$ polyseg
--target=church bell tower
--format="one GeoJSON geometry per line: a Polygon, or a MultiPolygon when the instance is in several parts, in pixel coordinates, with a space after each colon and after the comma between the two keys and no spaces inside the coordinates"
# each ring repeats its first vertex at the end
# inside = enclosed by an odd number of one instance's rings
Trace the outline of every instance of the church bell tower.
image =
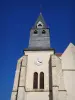
{"type": "MultiPolygon", "coordinates": [[[[14,84],[11,97],[11,100],[67,100],[62,98],[60,98],[61,93],[59,96],[60,99],[58,99],[58,95],[59,91],[57,90],[64,90],[64,88],[62,74],[61,75],[57,75],[59,71],[59,69],[57,72],[58,67],[61,66],[61,61],[55,55],[54,49],[51,49],[50,44],[50,32],[48,26],[47,26],[41,13],[40,14],[37,20],[34,25],[30,31],[30,34],[29,45],[27,49],[24,49],[24,55],[18,60],[17,65],[16,71],[15,74],[14,84]],[[61,82],[61,85],[59,89],[58,82],[60,83],[61,82]],[[61,76],[61,78],[58,78],[58,76],[61,76]],[[60,80],[62,80],[61,81],[57,81],[60,80]],[[56,62],[57,60],[57,64],[56,62]]],[[[62,96],[63,97],[64,93],[62,96]]],[[[61,74],[61,71],[60,72],[61,74]]]]}
{"type": "Polygon", "coordinates": [[[30,37],[29,44],[29,48],[33,48],[46,49],[50,48],[50,34],[48,26],[46,24],[42,15],[42,14],[41,12],[38,18],[30,32],[30,37]]]}

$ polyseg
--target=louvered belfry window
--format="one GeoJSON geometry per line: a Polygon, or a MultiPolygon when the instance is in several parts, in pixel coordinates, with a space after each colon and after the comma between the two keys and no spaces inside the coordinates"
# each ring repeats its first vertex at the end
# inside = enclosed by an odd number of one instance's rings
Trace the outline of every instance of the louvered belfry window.
{"type": "Polygon", "coordinates": [[[40,89],[44,89],[44,73],[42,71],[40,74],[40,89]]]}
{"type": "Polygon", "coordinates": [[[38,73],[36,72],[34,72],[33,81],[33,89],[37,89],[38,87],[38,73]]]}

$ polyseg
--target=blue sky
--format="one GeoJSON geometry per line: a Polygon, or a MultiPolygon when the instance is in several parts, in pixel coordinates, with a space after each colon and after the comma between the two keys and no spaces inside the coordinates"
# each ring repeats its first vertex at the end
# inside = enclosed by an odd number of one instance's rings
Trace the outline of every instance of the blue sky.
{"type": "Polygon", "coordinates": [[[75,1],[69,0],[29,0],[31,1],[27,0],[0,0],[0,100],[10,100],[11,93],[13,85],[14,78],[16,66],[17,61],[23,54],[24,47],[25,48],[27,48],[29,39],[29,35],[31,27],[33,26],[36,20],[39,15],[40,11],[40,5],[42,5],[42,13],[45,20],[47,24],[50,28],[50,34],[51,48],[55,48],[56,52],[58,53],[62,53],[66,48],[71,41],[74,45],[75,43],[75,5],[75,1]]]}

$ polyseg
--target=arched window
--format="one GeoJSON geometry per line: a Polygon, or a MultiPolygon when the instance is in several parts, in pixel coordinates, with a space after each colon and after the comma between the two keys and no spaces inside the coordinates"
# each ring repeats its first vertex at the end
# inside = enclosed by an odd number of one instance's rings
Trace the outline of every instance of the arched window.
{"type": "Polygon", "coordinates": [[[40,74],[40,89],[44,89],[44,73],[42,71],[40,74]]]}
{"type": "Polygon", "coordinates": [[[35,72],[33,78],[33,89],[37,89],[38,87],[38,74],[39,73],[35,72]]]}
{"type": "Polygon", "coordinates": [[[43,29],[42,34],[45,34],[47,32],[44,30],[43,29]]]}
{"type": "Polygon", "coordinates": [[[35,29],[34,34],[37,34],[37,30],[36,31],[35,29]]]}

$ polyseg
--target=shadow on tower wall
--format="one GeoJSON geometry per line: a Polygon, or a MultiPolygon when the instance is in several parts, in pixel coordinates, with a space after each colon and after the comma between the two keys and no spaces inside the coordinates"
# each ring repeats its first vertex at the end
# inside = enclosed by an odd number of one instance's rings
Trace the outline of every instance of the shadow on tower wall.
{"type": "Polygon", "coordinates": [[[53,100],[53,96],[52,85],[52,58],[51,60],[52,56],[50,56],[49,63],[49,100],[53,100]]]}

